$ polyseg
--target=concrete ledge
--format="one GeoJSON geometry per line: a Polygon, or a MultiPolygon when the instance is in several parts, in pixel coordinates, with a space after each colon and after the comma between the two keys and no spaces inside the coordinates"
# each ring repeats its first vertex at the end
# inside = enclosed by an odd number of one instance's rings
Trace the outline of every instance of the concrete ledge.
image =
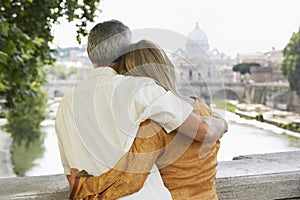
{"type": "MultiPolygon", "coordinates": [[[[255,199],[259,200],[264,199],[300,199],[300,151],[295,151],[291,152],[263,154],[240,156],[231,161],[220,162],[218,168],[217,181],[217,191],[219,199],[251,199],[251,200],[255,199]]],[[[65,175],[55,175],[31,177],[13,178],[0,179],[0,200],[32,199],[45,200],[61,200],[68,199],[69,193],[68,184],[65,178],[65,175]]]]}
{"type": "Polygon", "coordinates": [[[217,179],[217,190],[218,196],[220,200],[225,199],[243,199],[243,200],[247,199],[251,200],[255,199],[259,200],[266,199],[300,199],[300,171],[295,172],[279,173],[270,174],[258,175],[235,177],[221,178],[217,179]]]}
{"type": "Polygon", "coordinates": [[[65,175],[61,174],[57,175],[41,176],[23,177],[13,178],[0,179],[0,200],[7,200],[28,199],[55,200],[59,200],[68,199],[69,195],[69,187],[65,175]]]}
{"type": "Polygon", "coordinates": [[[286,152],[262,154],[257,154],[241,156],[235,158],[231,161],[220,162],[218,167],[217,180],[217,190],[219,199],[291,199],[300,199],[300,151],[292,151],[290,152],[286,152]]]}

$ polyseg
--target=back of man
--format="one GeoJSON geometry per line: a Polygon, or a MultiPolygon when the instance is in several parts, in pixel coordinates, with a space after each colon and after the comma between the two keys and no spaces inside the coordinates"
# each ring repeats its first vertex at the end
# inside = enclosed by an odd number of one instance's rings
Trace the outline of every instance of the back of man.
{"type": "MultiPolygon", "coordinates": [[[[129,149],[132,144],[138,129],[141,118],[137,118],[138,115],[131,115],[129,110],[135,109],[139,113],[138,108],[130,108],[130,104],[135,107],[134,102],[137,98],[130,98],[133,96],[138,97],[140,92],[143,92],[143,88],[155,83],[150,79],[146,78],[128,77],[117,75],[113,69],[106,67],[91,70],[88,79],[77,87],[63,98],[59,107],[56,118],[56,131],[58,138],[62,162],[66,174],[69,174],[71,168],[84,169],[95,176],[103,173],[112,168],[129,149]]],[[[171,198],[169,191],[164,186],[158,170],[154,167],[143,187],[140,191],[126,197],[132,199],[169,199],[171,198]]]]}

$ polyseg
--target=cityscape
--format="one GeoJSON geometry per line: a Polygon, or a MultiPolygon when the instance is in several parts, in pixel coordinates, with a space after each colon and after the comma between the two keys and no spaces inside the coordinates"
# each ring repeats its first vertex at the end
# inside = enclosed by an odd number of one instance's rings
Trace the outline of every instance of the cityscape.
{"type": "MultiPolygon", "coordinates": [[[[191,29],[184,47],[168,54],[175,67],[177,77],[178,91],[184,95],[195,95],[207,99],[220,98],[224,100],[235,100],[241,103],[254,104],[261,104],[278,110],[300,112],[300,102],[296,94],[289,90],[289,86],[287,78],[281,73],[280,64],[283,59],[283,52],[270,46],[270,51],[266,52],[259,52],[239,53],[234,57],[228,56],[220,51],[216,48],[210,49],[208,37],[197,22],[194,28],[191,29]],[[258,63],[260,66],[251,66],[249,73],[242,74],[233,70],[233,66],[242,63],[258,63]]],[[[61,77],[50,74],[47,75],[48,83],[44,86],[50,97],[58,96],[62,96],[78,83],[86,78],[88,73],[92,66],[87,57],[86,46],[80,47],[74,47],[58,49],[56,66],[63,66],[66,71],[71,68],[79,71],[73,73],[66,78],[65,76],[61,77]]]]}
{"type": "Polygon", "coordinates": [[[0,200],[33,199],[153,199],[157,200],[206,199],[252,199],[300,199],[300,29],[299,0],[280,1],[268,0],[211,0],[189,1],[171,0],[131,1],[109,0],[70,1],[62,0],[1,0],[0,7],[0,200]]]}
{"type": "MultiPolygon", "coordinates": [[[[280,69],[283,58],[283,51],[271,47],[269,52],[260,52],[238,53],[235,57],[229,56],[215,48],[211,49],[209,43],[209,37],[201,27],[200,23],[196,23],[187,36],[187,40],[184,47],[167,54],[174,65],[176,73],[177,88],[180,94],[200,97],[215,110],[223,115],[229,123],[229,131],[223,138],[218,160],[226,162],[232,160],[244,159],[241,155],[300,151],[300,101],[298,96],[290,90],[288,81],[280,69]],[[248,72],[235,71],[234,67],[245,63],[250,65],[248,72]]],[[[45,140],[43,156],[34,161],[34,166],[26,171],[25,176],[39,176],[63,173],[60,162],[54,127],[57,108],[62,97],[79,83],[87,78],[88,73],[92,66],[87,56],[85,44],[81,47],[58,48],[56,57],[57,61],[54,66],[46,66],[45,71],[47,83],[42,86],[49,98],[47,110],[48,116],[46,120],[41,123],[45,134],[45,140]]],[[[9,163],[5,177],[16,177],[9,163]]],[[[218,175],[219,178],[228,176],[221,171],[218,175]]],[[[279,163],[292,161],[281,159],[279,163]]],[[[239,164],[234,167],[238,173],[239,164]]],[[[260,160],[260,157],[249,157],[260,160]]]]}

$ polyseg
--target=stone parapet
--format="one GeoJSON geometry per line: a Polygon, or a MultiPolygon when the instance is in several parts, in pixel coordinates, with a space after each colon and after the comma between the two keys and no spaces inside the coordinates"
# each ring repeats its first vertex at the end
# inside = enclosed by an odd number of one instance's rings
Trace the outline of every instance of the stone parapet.
{"type": "MultiPolygon", "coordinates": [[[[217,181],[217,191],[219,199],[249,199],[253,200],[270,199],[300,199],[300,151],[292,151],[290,152],[273,153],[265,154],[248,155],[236,157],[233,161],[228,161],[220,162],[218,168],[217,181]]],[[[61,200],[68,199],[69,193],[68,184],[64,175],[60,174],[61,175],[38,176],[32,177],[12,178],[0,179],[0,199],[11,200],[21,199],[56,200],[61,200]]]]}

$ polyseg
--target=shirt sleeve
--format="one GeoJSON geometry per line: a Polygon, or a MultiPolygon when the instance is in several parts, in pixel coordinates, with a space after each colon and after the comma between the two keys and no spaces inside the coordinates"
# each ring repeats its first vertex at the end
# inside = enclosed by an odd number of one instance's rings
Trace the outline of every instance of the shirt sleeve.
{"type": "Polygon", "coordinates": [[[65,152],[63,146],[62,142],[59,136],[59,131],[57,127],[57,124],[55,128],[56,129],[58,144],[59,149],[60,153],[61,160],[63,167],[65,175],[66,174],[70,174],[70,167],[67,160],[65,152]]]}
{"type": "Polygon", "coordinates": [[[179,127],[187,118],[191,113],[193,111],[193,107],[187,102],[178,97],[171,92],[166,90],[162,87],[152,82],[138,89],[131,98],[135,105],[134,109],[136,109],[135,112],[137,114],[135,123],[138,124],[146,120],[147,119],[151,119],[159,124],[164,127],[165,131],[169,133],[179,127]]]}

